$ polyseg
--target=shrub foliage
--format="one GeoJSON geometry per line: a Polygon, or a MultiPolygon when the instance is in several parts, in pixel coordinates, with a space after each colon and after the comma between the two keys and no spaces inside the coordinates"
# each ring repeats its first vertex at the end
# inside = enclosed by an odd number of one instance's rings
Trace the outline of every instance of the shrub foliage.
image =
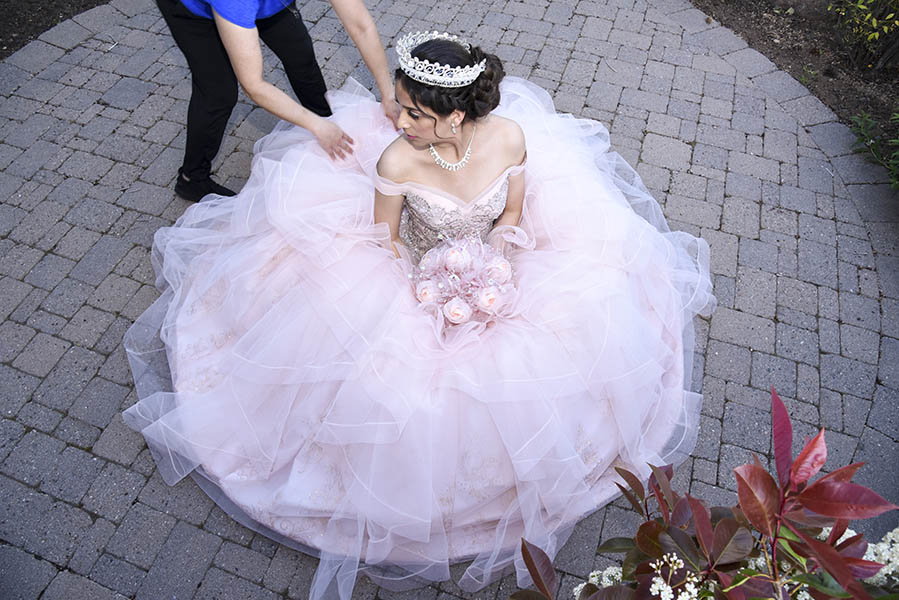
{"type": "Polygon", "coordinates": [[[899,0],[833,0],[828,9],[836,18],[836,23],[843,42],[847,45],[850,58],[857,67],[863,70],[879,70],[899,62],[899,0]]]}
{"type": "Polygon", "coordinates": [[[857,138],[856,146],[868,150],[872,159],[886,168],[890,178],[890,184],[893,189],[899,190],[899,109],[890,118],[890,126],[885,128],[878,123],[871,115],[865,112],[852,118],[851,128],[857,138]],[[897,136],[895,138],[891,137],[891,132],[897,136]]]}
{"type": "MultiPolygon", "coordinates": [[[[616,469],[626,485],[618,484],[622,493],[644,520],[632,537],[607,538],[597,551],[624,553],[619,582],[602,588],[590,582],[580,587],[577,600],[737,600],[834,600],[848,598],[859,600],[895,600],[897,596],[859,581],[876,575],[884,565],[863,558],[868,546],[861,533],[841,540],[851,520],[868,518],[899,508],[867,488],[850,480],[863,463],[843,466],[813,480],[825,464],[827,453],[823,430],[807,442],[796,458],[792,456],[793,431],[786,407],[772,389],[772,438],[776,471],[772,475],[757,458],[734,469],[738,493],[738,506],[709,508],[702,500],[675,492],[671,484],[672,466],[654,467],[646,487],[636,475],[624,469],[616,469]],[[823,526],[832,529],[820,539],[823,526]]],[[[516,591],[509,600],[555,600],[558,580],[549,558],[540,548],[522,539],[522,556],[536,589],[516,591]]]]}

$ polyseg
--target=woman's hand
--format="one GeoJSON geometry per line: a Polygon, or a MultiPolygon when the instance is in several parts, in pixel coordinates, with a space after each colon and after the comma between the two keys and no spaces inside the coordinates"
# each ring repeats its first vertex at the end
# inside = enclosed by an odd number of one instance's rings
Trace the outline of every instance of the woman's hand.
{"type": "Polygon", "coordinates": [[[336,124],[323,118],[319,118],[311,130],[317,139],[322,148],[326,151],[332,160],[342,159],[353,152],[352,146],[354,142],[352,138],[348,135],[336,124]]]}
{"type": "Polygon", "coordinates": [[[389,97],[384,96],[381,102],[381,106],[384,113],[391,121],[395,129],[401,110],[401,108],[397,101],[393,97],[389,97]]]}

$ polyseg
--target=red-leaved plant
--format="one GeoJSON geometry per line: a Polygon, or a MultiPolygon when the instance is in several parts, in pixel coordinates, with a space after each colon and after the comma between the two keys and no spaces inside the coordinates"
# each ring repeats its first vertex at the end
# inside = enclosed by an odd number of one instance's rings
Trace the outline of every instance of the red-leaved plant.
{"type": "MultiPolygon", "coordinates": [[[[872,592],[882,598],[898,599],[859,581],[874,576],[883,565],[862,559],[868,546],[861,533],[841,542],[850,520],[870,518],[898,507],[869,489],[850,480],[863,463],[851,464],[811,481],[823,466],[827,455],[823,430],[808,442],[795,459],[791,455],[793,428],[784,404],[772,388],[772,434],[777,477],[772,476],[753,455],[753,463],[735,467],[738,496],[738,506],[708,508],[702,500],[675,492],[671,487],[672,466],[652,467],[647,489],[636,475],[624,469],[616,469],[628,487],[618,484],[619,489],[644,520],[633,537],[606,540],[597,552],[624,553],[619,584],[601,588],[591,582],[581,588],[578,600],[641,600],[658,597],[664,600],[697,600],[714,596],[718,600],[747,600],[759,598],[785,600],[809,595],[816,600],[851,597],[870,600],[872,592]],[[825,539],[818,539],[823,527],[832,527],[825,539]]],[[[522,539],[522,554],[537,589],[516,591],[509,600],[554,600],[558,581],[550,560],[542,550],[522,539]]]]}

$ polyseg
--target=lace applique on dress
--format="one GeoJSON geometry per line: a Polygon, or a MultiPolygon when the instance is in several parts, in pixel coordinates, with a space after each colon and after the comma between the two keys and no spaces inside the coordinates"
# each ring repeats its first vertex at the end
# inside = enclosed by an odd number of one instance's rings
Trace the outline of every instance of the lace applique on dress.
{"type": "Polygon", "coordinates": [[[492,228],[494,222],[502,213],[506,204],[508,189],[508,179],[505,179],[493,194],[478,198],[471,203],[448,208],[430,201],[422,195],[410,190],[405,193],[405,200],[399,228],[399,236],[417,261],[427,251],[447,239],[478,238],[483,241],[492,228]]]}

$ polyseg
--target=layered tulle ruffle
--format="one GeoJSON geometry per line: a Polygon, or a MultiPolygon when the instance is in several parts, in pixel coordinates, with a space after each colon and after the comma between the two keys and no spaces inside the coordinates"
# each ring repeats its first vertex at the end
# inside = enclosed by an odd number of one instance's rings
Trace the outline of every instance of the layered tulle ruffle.
{"type": "Polygon", "coordinates": [[[353,158],[333,164],[306,131],[283,124],[257,144],[250,180],[237,197],[208,200],[189,208],[175,226],[156,233],[153,255],[161,297],[137,321],[125,339],[140,401],[125,413],[126,422],[144,433],[164,479],[171,484],[190,473],[234,517],[282,542],[322,557],[311,596],[349,598],[356,575],[363,572],[385,587],[402,588],[448,578],[450,563],[472,560],[459,585],[472,592],[514,565],[526,577],[514,554],[522,535],[554,555],[578,520],[615,496],[615,465],[646,473],[646,463],[679,462],[693,449],[700,397],[689,390],[693,316],[711,304],[707,245],[689,234],[669,232],[659,209],[631,168],[608,148],[608,133],[598,123],[555,114],[547,93],[521,79],[504,82],[499,113],[520,123],[528,142],[526,206],[520,226],[502,231],[520,295],[515,315],[448,340],[414,299],[405,263],[384,247],[389,232],[372,220],[373,186],[392,186],[374,173],[378,156],[396,134],[366,92],[356,85],[331,96],[336,121],[357,141],[353,158]]]}

